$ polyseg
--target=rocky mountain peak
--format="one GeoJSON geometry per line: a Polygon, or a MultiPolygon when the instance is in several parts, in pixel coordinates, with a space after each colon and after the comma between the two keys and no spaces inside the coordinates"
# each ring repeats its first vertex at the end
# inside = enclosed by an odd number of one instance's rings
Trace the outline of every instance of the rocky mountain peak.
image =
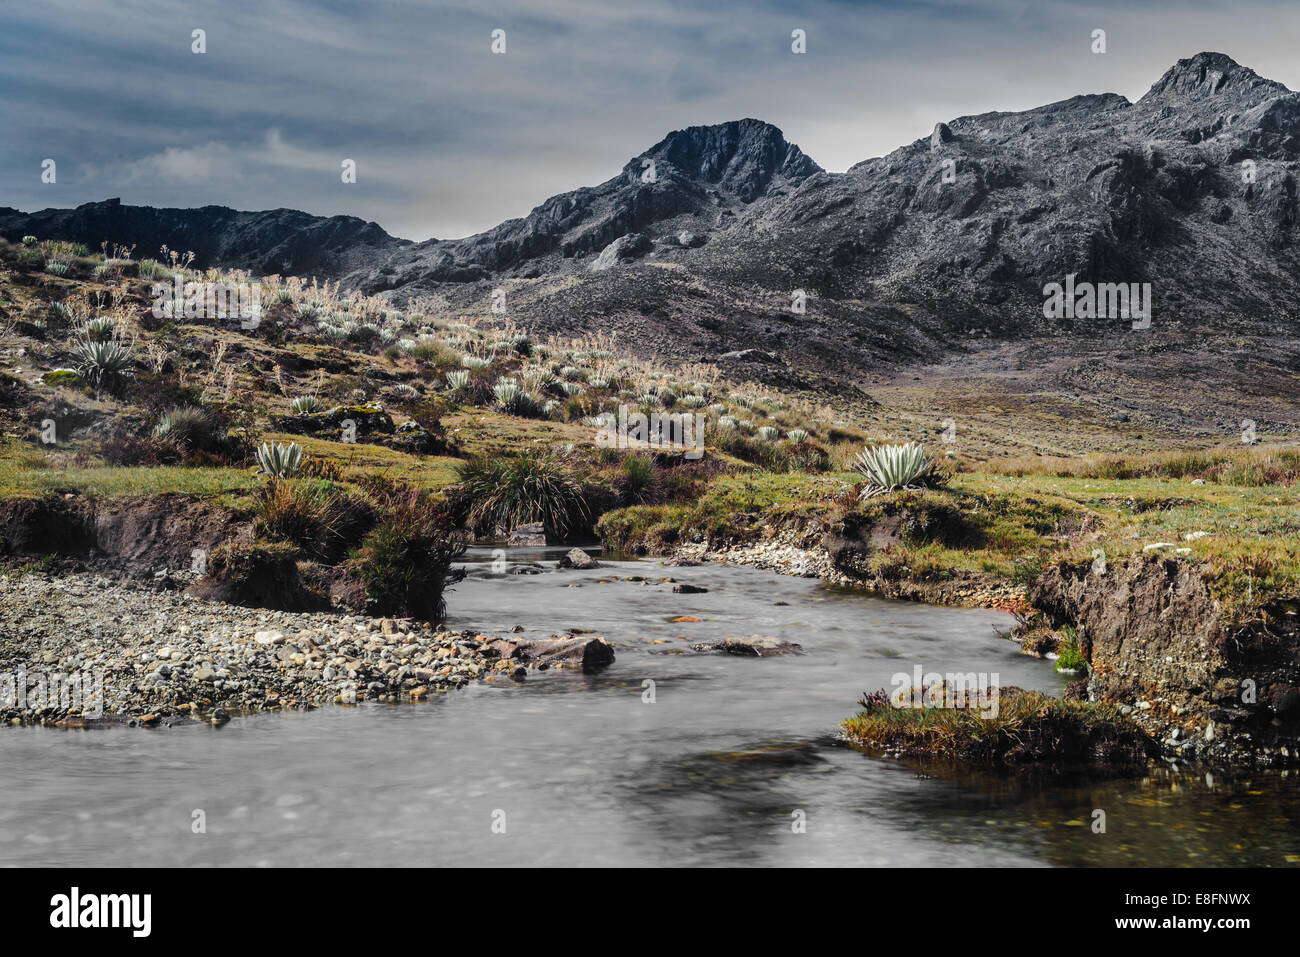
{"type": "Polygon", "coordinates": [[[628,168],[638,174],[644,158],[668,164],[689,179],[717,186],[748,203],[766,193],[773,184],[794,185],[822,170],[820,166],[794,145],[787,142],[779,128],[757,119],[747,118],[715,125],[691,127],[672,132],[643,155],[631,161],[628,168]]]}
{"type": "Polygon", "coordinates": [[[1282,84],[1261,77],[1252,70],[1241,65],[1225,54],[1213,52],[1201,52],[1192,57],[1178,60],[1150,89],[1142,101],[1159,98],[1199,98],[1228,94],[1254,99],[1290,94],[1290,90],[1282,84]]]}

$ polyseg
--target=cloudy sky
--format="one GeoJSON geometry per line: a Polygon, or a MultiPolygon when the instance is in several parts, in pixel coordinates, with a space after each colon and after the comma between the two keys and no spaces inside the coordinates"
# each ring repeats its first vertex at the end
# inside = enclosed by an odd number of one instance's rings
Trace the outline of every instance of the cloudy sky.
{"type": "Polygon", "coordinates": [[[824,167],[836,172],[929,133],[935,122],[970,113],[1028,108],[1083,92],[1119,92],[1135,100],[1176,60],[1206,49],[1224,52],[1263,75],[1300,90],[1300,5],[1289,0],[1066,2],[1062,0],[934,0],[770,2],[735,0],[4,0],[0,13],[0,205],[27,210],[119,197],[126,203],[171,206],[293,207],[321,215],[344,213],[374,220],[394,235],[414,239],[462,237],[524,213],[552,194],[605,180],[669,130],[751,116],[773,123],[824,167]],[[43,159],[57,161],[57,183],[41,183],[43,159]],[[341,183],[342,160],[356,160],[357,183],[341,183]],[[790,52],[794,29],[806,31],[807,53],[790,52]],[[1095,29],[1106,30],[1106,54],[1089,50],[1095,29]],[[492,54],[492,31],[505,30],[505,54],[492,54]],[[206,31],[206,54],[191,52],[195,29],[206,31]]]}

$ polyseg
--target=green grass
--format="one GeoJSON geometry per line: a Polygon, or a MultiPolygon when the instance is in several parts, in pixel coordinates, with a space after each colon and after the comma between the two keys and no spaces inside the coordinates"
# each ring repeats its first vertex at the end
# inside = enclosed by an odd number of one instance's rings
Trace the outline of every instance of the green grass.
{"type": "Polygon", "coordinates": [[[260,481],[251,471],[214,468],[189,468],[177,466],[142,467],[121,467],[105,466],[86,468],[25,467],[10,457],[0,458],[0,499],[17,498],[37,498],[49,494],[74,493],[99,498],[120,498],[174,493],[206,498],[228,507],[239,507],[247,504],[249,494],[260,481]]]}
{"type": "Polygon", "coordinates": [[[307,436],[282,433],[269,433],[263,437],[268,442],[296,442],[303,448],[304,458],[313,457],[325,459],[338,465],[344,481],[354,482],[366,476],[380,474],[392,479],[421,488],[439,491],[458,480],[455,467],[461,460],[448,456],[418,456],[381,446],[364,443],[345,443],[307,436]]]}
{"type": "Polygon", "coordinates": [[[1172,543],[1161,553],[1171,558],[1200,564],[1230,619],[1242,620],[1271,595],[1300,595],[1300,486],[1192,485],[1190,479],[1139,478],[1127,479],[959,473],[946,488],[919,492],[898,492],[861,502],[845,494],[857,477],[850,473],[815,475],[761,473],[716,479],[696,504],[688,506],[633,506],[605,514],[597,530],[612,547],[647,545],[653,550],[681,542],[705,540],[743,542],[760,540],[768,527],[789,527],[850,517],[864,524],[898,516],[903,539],[887,552],[872,554],[869,571],[884,579],[939,580],[962,573],[988,574],[1027,584],[1051,561],[1092,562],[1094,550],[1104,551],[1109,566],[1120,567],[1154,543],[1172,543]]]}
{"type": "Polygon", "coordinates": [[[863,697],[863,711],[840,725],[849,741],[862,747],[920,756],[936,756],[989,763],[1039,762],[1057,764],[1143,762],[1153,753],[1153,744],[1147,736],[1112,705],[1055,698],[1042,693],[1010,687],[997,690],[995,696],[952,690],[948,706],[895,706],[882,691],[863,697]]]}

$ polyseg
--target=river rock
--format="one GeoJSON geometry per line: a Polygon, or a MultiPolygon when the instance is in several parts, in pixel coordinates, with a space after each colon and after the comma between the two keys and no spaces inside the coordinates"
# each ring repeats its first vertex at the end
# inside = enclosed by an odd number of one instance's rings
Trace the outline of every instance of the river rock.
{"type": "Polygon", "coordinates": [[[488,644],[489,653],[494,652],[501,657],[548,666],[559,663],[581,663],[584,672],[593,671],[614,662],[614,652],[612,647],[604,638],[598,637],[593,638],[568,636],[543,639],[498,639],[488,644]]]}
{"type": "Polygon", "coordinates": [[[511,546],[522,547],[529,547],[544,546],[548,544],[544,523],[538,522],[518,526],[510,533],[507,544],[511,546]]]}
{"type": "Polygon", "coordinates": [[[683,583],[679,583],[672,589],[673,593],[682,594],[694,594],[707,593],[709,588],[683,583]]]}
{"type": "Polygon", "coordinates": [[[797,654],[803,654],[804,650],[799,644],[774,637],[753,635],[748,637],[739,637],[729,636],[718,642],[704,642],[692,644],[691,648],[696,651],[717,652],[741,656],[756,657],[766,657],[797,654]]]}
{"type": "Polygon", "coordinates": [[[573,548],[557,562],[557,568],[581,570],[588,570],[600,567],[600,563],[593,558],[580,548],[573,548]]]}

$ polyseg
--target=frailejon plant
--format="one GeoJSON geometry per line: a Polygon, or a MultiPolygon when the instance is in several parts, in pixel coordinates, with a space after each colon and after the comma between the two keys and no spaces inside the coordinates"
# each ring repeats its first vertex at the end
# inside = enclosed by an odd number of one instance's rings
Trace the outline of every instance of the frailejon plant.
{"type": "Polygon", "coordinates": [[[264,442],[256,451],[256,457],[261,473],[276,478],[292,477],[298,473],[302,464],[302,448],[295,442],[269,444],[264,442]]]}
{"type": "Polygon", "coordinates": [[[97,341],[88,339],[78,343],[72,350],[78,368],[84,379],[98,389],[112,386],[130,372],[134,359],[133,349],[115,340],[97,341]]]}
{"type": "Polygon", "coordinates": [[[309,414],[319,411],[321,403],[316,396],[309,395],[296,397],[292,402],[290,408],[293,413],[298,414],[309,414]]]}
{"type": "Polygon", "coordinates": [[[790,430],[787,434],[788,440],[793,444],[801,444],[807,441],[809,437],[809,433],[805,430],[796,428],[790,430]]]}
{"type": "Polygon", "coordinates": [[[524,389],[515,381],[511,379],[501,379],[496,384],[493,390],[496,403],[501,410],[509,414],[526,417],[534,417],[540,414],[541,408],[538,400],[524,389]]]}
{"type": "Polygon", "coordinates": [[[756,436],[764,441],[772,442],[779,438],[780,432],[776,427],[766,425],[757,429],[756,436]]]}
{"type": "Polygon", "coordinates": [[[451,371],[447,374],[446,379],[448,389],[454,393],[466,390],[470,386],[471,375],[470,371],[465,369],[451,371]]]}
{"type": "Polygon", "coordinates": [[[894,490],[924,488],[923,476],[932,468],[922,445],[913,441],[901,445],[877,446],[865,449],[855,457],[854,468],[867,478],[867,486],[862,493],[862,497],[870,497],[894,490]]]}
{"type": "Polygon", "coordinates": [[[87,339],[100,342],[109,340],[114,338],[116,333],[116,325],[110,317],[100,316],[87,321],[84,331],[84,335],[87,339]]]}

